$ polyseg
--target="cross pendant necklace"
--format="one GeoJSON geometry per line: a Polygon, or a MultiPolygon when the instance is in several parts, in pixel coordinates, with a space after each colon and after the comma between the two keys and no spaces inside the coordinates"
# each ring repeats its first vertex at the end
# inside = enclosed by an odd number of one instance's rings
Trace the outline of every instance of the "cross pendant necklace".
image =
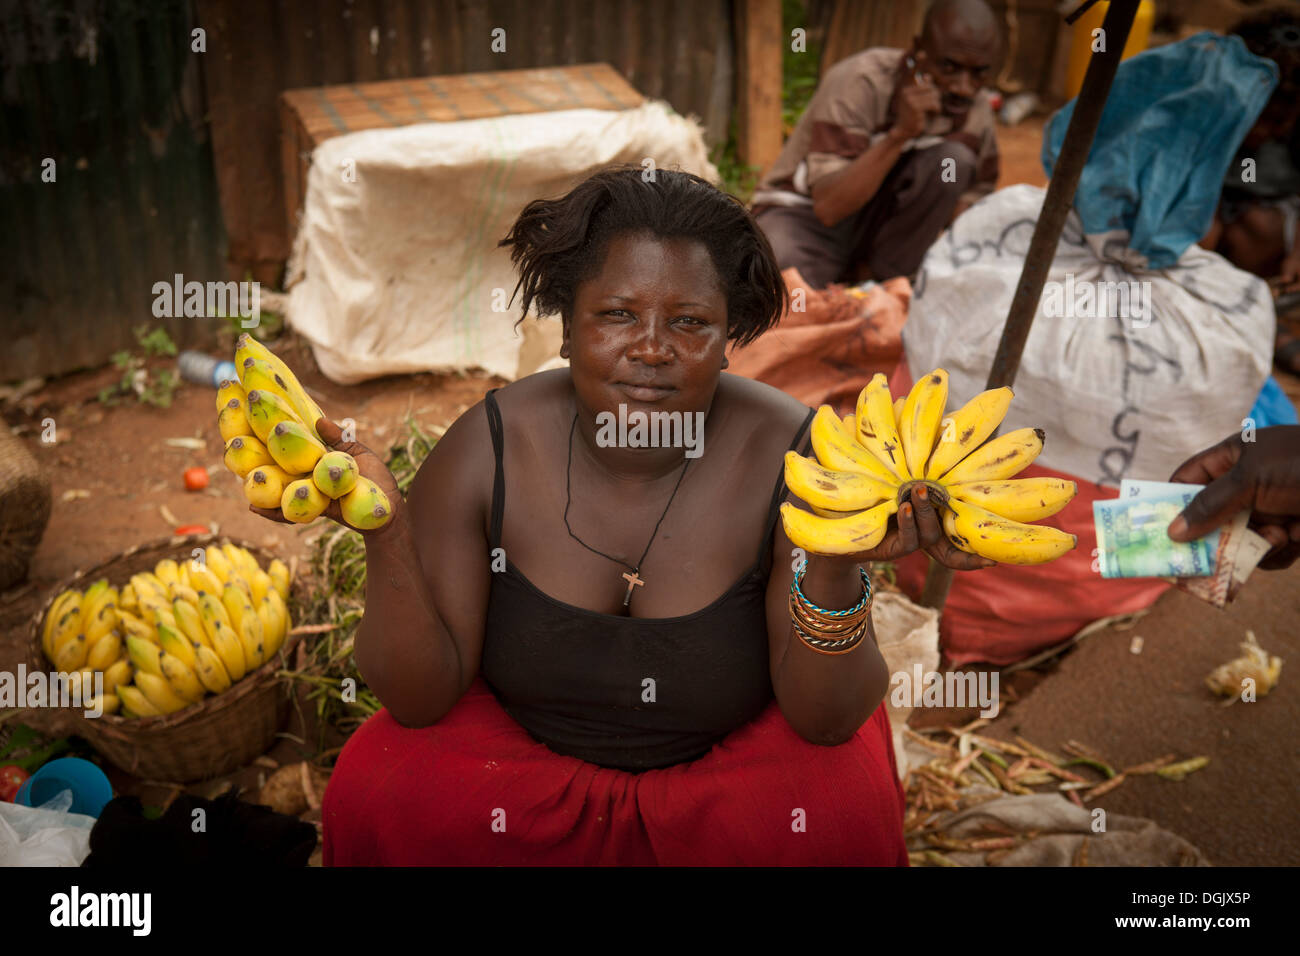
{"type": "Polygon", "coordinates": [[[571,472],[573,448],[573,439],[579,414],[575,413],[569,439],[568,466],[566,472],[566,506],[564,514],[564,522],[570,536],[589,551],[629,568],[630,573],[622,573],[622,578],[629,582],[623,603],[623,607],[629,607],[635,586],[644,586],[646,582],[639,576],[639,569],[646,556],[683,480],[691,459],[687,458],[671,496],[653,531],[642,555],[634,568],[624,562],[589,546],[574,533],[568,523],[568,514],[571,503],[571,472]]]}

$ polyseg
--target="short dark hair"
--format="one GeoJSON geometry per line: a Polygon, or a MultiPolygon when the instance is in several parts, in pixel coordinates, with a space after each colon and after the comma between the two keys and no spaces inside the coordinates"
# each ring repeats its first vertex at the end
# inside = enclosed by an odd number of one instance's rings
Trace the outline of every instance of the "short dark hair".
{"type": "Polygon", "coordinates": [[[1300,18],[1290,10],[1274,9],[1243,19],[1232,28],[1231,33],[1240,37],[1250,52],[1258,56],[1273,60],[1279,69],[1279,83],[1269,103],[1292,105],[1300,92],[1300,18]]]}
{"type": "Polygon", "coordinates": [[[672,169],[655,168],[652,181],[645,181],[641,166],[619,165],[600,170],[558,199],[540,199],[529,202],[499,246],[509,246],[520,276],[511,299],[522,290],[523,316],[534,303],[540,316],[559,314],[566,323],[572,318],[577,286],[599,273],[611,238],[624,233],[648,233],[660,239],[695,239],[706,247],[720,279],[727,303],[727,338],[745,346],[776,324],[789,304],[789,297],[771,246],[744,204],[696,175],[672,169]]]}

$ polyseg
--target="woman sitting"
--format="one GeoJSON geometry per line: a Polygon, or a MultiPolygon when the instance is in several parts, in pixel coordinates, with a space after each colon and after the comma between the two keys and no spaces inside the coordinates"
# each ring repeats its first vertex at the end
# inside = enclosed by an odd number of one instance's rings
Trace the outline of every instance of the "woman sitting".
{"type": "Polygon", "coordinates": [[[889,678],[870,627],[870,591],[863,565],[926,547],[938,560],[966,569],[986,562],[951,548],[925,498],[901,506],[897,528],[873,552],[833,559],[808,554],[800,576],[801,635],[792,628],[792,585],[802,561],[777,522],[785,451],[804,448],[811,411],[771,386],[723,373],[727,341],[749,342],[777,322],[788,298],[770,247],[742,204],[693,175],[661,170],[647,183],[639,167],[602,170],[558,200],[531,202],[504,241],[520,271],[523,310],[561,316],[567,369],[543,371],[491,392],[451,426],[420,469],[404,505],[389,472],[364,446],[340,442],[338,427],[322,419],[319,430],[384,488],[396,509],[388,526],[366,534],[366,613],[355,642],[356,664],[385,707],[353,735],[339,757],[323,803],[325,864],[807,864],[906,865],[900,788],[883,699],[889,678]]]}

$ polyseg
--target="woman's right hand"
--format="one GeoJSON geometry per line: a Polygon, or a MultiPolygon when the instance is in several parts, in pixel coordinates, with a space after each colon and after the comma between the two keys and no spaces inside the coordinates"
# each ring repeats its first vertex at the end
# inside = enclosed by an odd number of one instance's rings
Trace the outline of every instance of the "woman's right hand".
{"type": "MultiPolygon", "coordinates": [[[[332,450],[345,452],[356,460],[360,476],[371,479],[384,492],[390,503],[392,518],[381,527],[371,530],[354,529],[343,518],[338,500],[331,500],[324,513],[329,518],[368,537],[381,535],[400,525],[404,525],[407,519],[404,501],[395,479],[380,457],[360,442],[342,440],[342,429],[335,423],[323,417],[316,422],[316,429],[323,443],[332,450]]],[[[283,523],[291,523],[283,515],[280,509],[264,509],[250,505],[249,510],[271,520],[283,523]]]]}

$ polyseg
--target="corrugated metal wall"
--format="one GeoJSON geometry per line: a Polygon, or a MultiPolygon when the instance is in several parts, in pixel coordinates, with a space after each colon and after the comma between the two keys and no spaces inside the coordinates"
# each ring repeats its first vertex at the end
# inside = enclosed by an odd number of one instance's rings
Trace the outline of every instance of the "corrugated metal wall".
{"type": "Polygon", "coordinates": [[[341,83],[605,61],[621,72],[644,95],[667,100],[679,113],[699,115],[710,145],[725,139],[733,98],[734,66],[730,0],[339,0],[195,0],[199,24],[207,30],[210,54],[202,60],[232,273],[249,267],[262,282],[275,283],[289,251],[284,218],[277,98],[282,90],[341,83]],[[506,52],[492,52],[492,30],[505,29],[506,52]]]}
{"type": "Polygon", "coordinates": [[[132,330],[137,324],[166,325],[181,346],[207,340],[205,324],[192,319],[157,319],[152,316],[153,284],[179,274],[202,281],[224,277],[220,252],[224,241],[198,71],[190,49],[191,12],[188,0],[120,0],[116,2],[0,0],[0,263],[0,330],[0,382],[102,363],[113,351],[135,345],[132,330]],[[44,159],[54,159],[54,182],[42,181],[44,159]]]}

